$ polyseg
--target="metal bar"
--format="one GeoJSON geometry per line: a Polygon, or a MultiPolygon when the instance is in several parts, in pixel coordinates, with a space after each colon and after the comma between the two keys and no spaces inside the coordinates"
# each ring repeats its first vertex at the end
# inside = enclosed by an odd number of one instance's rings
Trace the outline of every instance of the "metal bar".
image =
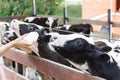
{"type": "Polygon", "coordinates": [[[111,14],[111,9],[108,9],[108,34],[109,40],[107,41],[111,42],[112,40],[112,27],[111,14]]]}
{"type": "Polygon", "coordinates": [[[33,0],[33,16],[36,16],[36,0],[33,0]]]}
{"type": "Polygon", "coordinates": [[[66,25],[67,23],[67,5],[65,0],[63,10],[63,24],[66,25]]]}

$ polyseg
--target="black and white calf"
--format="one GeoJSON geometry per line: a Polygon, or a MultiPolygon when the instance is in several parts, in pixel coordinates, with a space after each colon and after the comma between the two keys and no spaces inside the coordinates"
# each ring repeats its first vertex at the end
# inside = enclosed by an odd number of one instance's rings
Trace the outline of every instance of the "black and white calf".
{"type": "MultiPolygon", "coordinates": [[[[68,66],[72,66],[71,65],[67,60],[65,60],[68,59],[75,63],[80,64],[80,65],[85,63],[86,61],[87,63],[89,68],[88,69],[89,72],[94,75],[104,78],[108,80],[119,80],[120,78],[119,74],[120,75],[119,54],[118,55],[118,56],[113,53],[114,52],[116,52],[113,49],[109,52],[108,53],[103,51],[98,47],[100,46],[96,47],[97,46],[93,43],[95,42],[90,38],[83,35],[76,34],[72,34],[66,35],[56,34],[56,35],[52,33],[46,34],[41,34],[41,30],[39,29],[40,30],[35,30],[36,33],[40,33],[39,36],[37,43],[39,43],[37,47],[36,45],[36,50],[37,48],[41,57],[49,59],[66,65],[68,66]],[[65,59],[63,58],[67,58],[65,59]]],[[[22,30],[22,26],[18,26],[22,23],[18,23],[18,24],[14,26],[14,23],[11,24],[15,27],[13,28],[19,32],[17,33],[21,33],[20,31],[22,30]]],[[[24,30],[23,34],[26,33],[27,30],[24,30]]]]}
{"type": "MultiPolygon", "coordinates": [[[[33,33],[39,34],[39,38],[38,38],[37,42],[36,42],[31,46],[34,46],[30,49],[39,56],[53,61],[66,65],[72,67],[77,68],[75,67],[68,61],[63,57],[57,53],[56,53],[51,50],[50,49],[47,42],[49,42],[50,38],[49,40],[50,36],[48,34],[47,37],[44,37],[44,30],[45,32],[44,28],[37,25],[35,26],[30,26],[29,27],[30,23],[27,23],[16,20],[13,20],[11,23],[12,27],[16,32],[19,36],[20,36],[28,32],[33,33]],[[41,28],[38,28],[39,27],[41,28]]],[[[51,39],[51,42],[53,39],[55,38],[51,39]]],[[[32,36],[31,38],[33,38],[32,36]]]]}
{"type": "Polygon", "coordinates": [[[1,43],[4,44],[6,44],[15,39],[18,38],[18,37],[14,31],[12,30],[8,31],[5,31],[1,39],[1,43]]]}
{"type": "Polygon", "coordinates": [[[116,50],[120,49],[120,48],[116,47],[107,53],[103,51],[102,52],[100,48],[95,46],[94,44],[89,38],[82,35],[75,34],[71,34],[69,35],[57,35],[59,36],[55,35],[57,36],[54,41],[50,42],[49,41],[49,46],[52,46],[49,48],[55,52],[59,53],[60,54],[64,57],[78,64],[82,64],[86,62],[87,62],[89,68],[88,70],[91,74],[104,78],[108,80],[119,80],[120,78],[120,56],[119,52],[117,53],[116,54],[116,50]]]}
{"type": "MultiPolygon", "coordinates": [[[[85,23],[82,23],[80,24],[67,25],[63,25],[55,28],[57,29],[70,31],[79,33],[83,33],[85,36],[89,36],[93,31],[93,26],[91,24],[85,23]]],[[[57,31],[61,34],[68,34],[68,32],[61,31],[57,31]]]]}
{"type": "Polygon", "coordinates": [[[34,51],[33,52],[42,57],[56,62],[66,65],[71,67],[75,67],[63,57],[59,54],[52,51],[48,45],[48,43],[51,39],[51,41],[55,39],[53,38],[50,39],[51,36],[49,35],[45,35],[44,31],[45,31],[44,27],[40,26],[35,24],[34,26],[30,26],[31,23],[27,23],[16,20],[13,20],[11,23],[13,29],[14,29],[18,36],[20,36],[26,33],[31,32],[35,32],[39,34],[39,37],[36,43],[32,45],[34,47],[30,48],[34,51]],[[46,36],[48,37],[43,37],[46,36]]]}
{"type": "Polygon", "coordinates": [[[7,22],[0,22],[0,40],[1,38],[4,34],[5,31],[9,31],[10,27],[10,24],[7,22]]]}
{"type": "Polygon", "coordinates": [[[43,17],[44,18],[40,17],[26,17],[24,21],[30,23],[34,23],[38,25],[45,26],[43,27],[47,27],[50,28],[48,27],[54,28],[58,26],[58,22],[57,24],[58,19],[57,18],[47,17],[49,18],[43,17]]]}

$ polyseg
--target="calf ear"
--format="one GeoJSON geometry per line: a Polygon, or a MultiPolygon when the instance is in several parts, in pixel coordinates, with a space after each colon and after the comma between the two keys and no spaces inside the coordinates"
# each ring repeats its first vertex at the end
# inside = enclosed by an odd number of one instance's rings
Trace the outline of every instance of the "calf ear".
{"type": "Polygon", "coordinates": [[[107,62],[110,58],[108,54],[102,54],[98,56],[95,58],[95,61],[100,63],[107,62]]]}
{"type": "Polygon", "coordinates": [[[108,46],[103,46],[99,48],[104,52],[108,52],[112,50],[112,48],[108,46]]]}
{"type": "Polygon", "coordinates": [[[55,20],[57,23],[58,19],[58,18],[56,18],[55,20]]]}
{"type": "Polygon", "coordinates": [[[51,35],[41,35],[43,36],[39,36],[38,41],[39,42],[46,42],[46,43],[50,41],[50,39],[51,35]]]}

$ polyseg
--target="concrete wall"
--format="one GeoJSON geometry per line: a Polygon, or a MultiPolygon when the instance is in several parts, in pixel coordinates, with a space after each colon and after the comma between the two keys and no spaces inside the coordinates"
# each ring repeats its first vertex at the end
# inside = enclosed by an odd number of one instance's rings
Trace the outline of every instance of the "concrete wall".
{"type": "MultiPolygon", "coordinates": [[[[110,5],[110,0],[83,0],[82,3],[82,18],[84,19],[88,19],[102,14],[107,13],[107,10],[111,8],[110,5]]],[[[116,0],[112,0],[113,4],[112,2],[112,8],[114,12],[116,8],[116,0]]]]}

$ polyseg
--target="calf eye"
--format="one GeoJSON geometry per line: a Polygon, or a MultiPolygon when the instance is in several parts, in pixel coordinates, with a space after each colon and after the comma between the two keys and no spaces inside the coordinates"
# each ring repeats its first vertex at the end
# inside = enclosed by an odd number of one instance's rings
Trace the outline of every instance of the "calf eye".
{"type": "Polygon", "coordinates": [[[57,37],[54,37],[54,39],[57,39],[57,37]]]}
{"type": "Polygon", "coordinates": [[[30,27],[30,30],[33,30],[33,27],[30,27]]]}
{"type": "Polygon", "coordinates": [[[9,35],[9,33],[4,34],[7,35],[9,35]]]}
{"type": "Polygon", "coordinates": [[[50,37],[50,42],[51,42],[57,39],[57,37],[52,37],[51,39],[50,37]]]}
{"type": "Polygon", "coordinates": [[[95,48],[95,46],[93,45],[89,46],[92,48],[95,48]]]}

